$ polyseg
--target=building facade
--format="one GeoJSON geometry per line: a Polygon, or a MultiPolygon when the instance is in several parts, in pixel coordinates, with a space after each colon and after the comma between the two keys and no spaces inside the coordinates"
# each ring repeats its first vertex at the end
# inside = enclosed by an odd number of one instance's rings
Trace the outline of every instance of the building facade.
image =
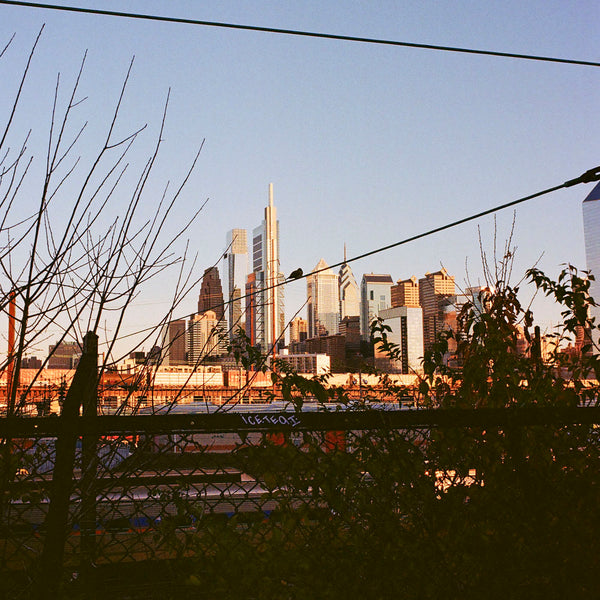
{"type": "Polygon", "coordinates": [[[308,336],[308,324],[307,320],[300,317],[295,317],[290,323],[290,344],[300,342],[305,342],[308,336]]]}
{"type": "Polygon", "coordinates": [[[265,353],[271,353],[284,345],[283,333],[285,326],[284,299],[284,277],[280,270],[279,245],[279,226],[276,209],[273,202],[273,184],[269,184],[269,196],[268,205],[265,209],[265,217],[260,226],[253,230],[253,237],[252,266],[256,291],[254,311],[254,323],[251,327],[254,331],[255,344],[265,353]]]}
{"type": "Polygon", "coordinates": [[[340,319],[344,319],[345,317],[360,316],[360,295],[359,288],[351,268],[346,262],[346,247],[344,244],[344,262],[341,266],[339,272],[340,319]]]}
{"type": "MultiPolygon", "coordinates": [[[[599,306],[590,307],[590,316],[595,318],[595,324],[600,326],[600,183],[598,183],[584,200],[582,205],[583,217],[585,250],[586,256],[587,269],[594,277],[594,281],[591,281],[589,292],[591,297],[597,302],[599,306]]],[[[593,338],[594,343],[598,344],[599,331],[594,329],[593,338]]]]}
{"type": "Polygon", "coordinates": [[[398,280],[396,284],[391,287],[391,307],[399,307],[403,306],[412,307],[416,307],[420,306],[419,291],[419,282],[415,275],[409,279],[403,280],[398,280]]]}
{"type": "Polygon", "coordinates": [[[396,345],[399,354],[391,359],[387,356],[376,346],[375,351],[375,364],[385,372],[406,374],[422,372],[422,358],[424,354],[423,335],[423,310],[419,307],[401,306],[382,310],[379,315],[385,325],[390,327],[391,331],[387,333],[388,341],[396,345]]]}
{"type": "Polygon", "coordinates": [[[224,279],[227,304],[227,314],[230,337],[234,337],[239,328],[245,329],[246,313],[242,298],[245,294],[248,272],[248,254],[247,231],[243,229],[232,229],[226,235],[226,250],[224,256],[224,279]]]}
{"type": "Polygon", "coordinates": [[[226,326],[223,320],[219,320],[215,311],[210,310],[205,312],[194,315],[188,322],[187,337],[187,352],[188,364],[193,366],[199,364],[205,357],[212,356],[218,356],[226,354],[226,342],[224,338],[226,335],[226,326]]]}
{"type": "Polygon", "coordinates": [[[446,269],[442,268],[441,270],[434,273],[426,273],[425,277],[419,280],[419,290],[420,304],[423,310],[423,333],[424,349],[429,350],[433,345],[444,326],[443,312],[444,300],[451,296],[455,296],[455,278],[447,273],[446,269]]]}
{"type": "Polygon", "coordinates": [[[308,338],[330,335],[336,335],[339,331],[340,314],[339,285],[338,277],[328,266],[324,259],[320,259],[314,270],[307,278],[307,295],[308,301],[307,305],[308,319],[308,338]]]}
{"type": "Polygon", "coordinates": [[[82,354],[82,349],[78,342],[68,342],[64,341],[57,344],[51,345],[49,348],[49,360],[48,358],[47,368],[52,369],[72,369],[76,367],[82,354]]]}
{"type": "Polygon", "coordinates": [[[364,274],[361,283],[361,301],[360,320],[361,336],[363,340],[368,341],[370,338],[370,329],[373,319],[377,317],[381,311],[391,307],[391,288],[393,284],[393,278],[388,274],[372,274],[364,274]]]}
{"type": "Polygon", "coordinates": [[[167,366],[182,365],[186,364],[187,360],[187,328],[185,319],[172,320],[164,327],[162,335],[162,351],[161,349],[162,364],[167,366]]]}
{"type": "Polygon", "coordinates": [[[203,275],[198,302],[198,313],[204,313],[208,311],[213,311],[219,321],[224,320],[225,308],[222,287],[218,269],[215,265],[206,269],[203,275]]]}

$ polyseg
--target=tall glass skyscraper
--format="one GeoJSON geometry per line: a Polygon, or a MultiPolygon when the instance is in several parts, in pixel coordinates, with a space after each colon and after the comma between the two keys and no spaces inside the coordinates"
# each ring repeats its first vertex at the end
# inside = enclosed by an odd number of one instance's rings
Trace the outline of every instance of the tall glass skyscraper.
{"type": "Polygon", "coordinates": [[[253,271],[255,278],[254,284],[257,291],[254,310],[255,318],[255,341],[265,353],[269,353],[284,345],[283,333],[285,326],[283,286],[278,284],[283,283],[284,277],[280,270],[279,251],[279,224],[275,207],[273,201],[273,184],[269,184],[269,202],[265,210],[265,217],[260,226],[253,230],[253,271]]]}
{"type": "Polygon", "coordinates": [[[394,283],[392,277],[388,274],[364,274],[361,283],[361,299],[360,326],[361,336],[363,340],[370,340],[370,327],[373,320],[383,310],[391,307],[391,288],[394,283]]]}
{"type": "MultiPolygon", "coordinates": [[[[600,183],[598,183],[584,200],[582,205],[583,213],[584,236],[586,256],[587,268],[596,279],[590,283],[590,295],[594,298],[597,303],[600,303],[600,183]]],[[[592,307],[590,316],[595,317],[595,321],[596,325],[600,325],[600,307],[592,307]]],[[[599,341],[597,332],[594,336],[594,342],[599,341]]]]}
{"type": "Polygon", "coordinates": [[[230,336],[233,337],[240,327],[244,330],[246,318],[241,299],[245,294],[245,289],[248,272],[248,254],[247,233],[246,229],[233,229],[227,233],[226,242],[226,250],[224,255],[225,287],[228,306],[227,312],[230,336]]]}
{"type": "Polygon", "coordinates": [[[339,310],[339,280],[337,275],[330,269],[325,261],[321,259],[313,271],[320,271],[307,276],[308,316],[308,337],[312,338],[322,336],[339,334],[340,315],[339,310]]]}

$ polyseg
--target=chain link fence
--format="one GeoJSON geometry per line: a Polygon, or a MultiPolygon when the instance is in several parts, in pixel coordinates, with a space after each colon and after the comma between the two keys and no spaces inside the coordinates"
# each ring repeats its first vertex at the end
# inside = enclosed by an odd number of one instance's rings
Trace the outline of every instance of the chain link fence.
{"type": "Polygon", "coordinates": [[[600,564],[599,524],[596,509],[600,497],[598,409],[583,408],[569,411],[528,410],[512,411],[383,411],[363,410],[320,413],[272,413],[79,418],[67,425],[61,418],[2,419],[2,482],[0,540],[0,587],[3,598],[59,597],[74,598],[303,598],[372,597],[376,598],[497,597],[592,597],[600,564]],[[61,445],[67,438],[74,446],[67,479],[60,479],[61,445]]]}

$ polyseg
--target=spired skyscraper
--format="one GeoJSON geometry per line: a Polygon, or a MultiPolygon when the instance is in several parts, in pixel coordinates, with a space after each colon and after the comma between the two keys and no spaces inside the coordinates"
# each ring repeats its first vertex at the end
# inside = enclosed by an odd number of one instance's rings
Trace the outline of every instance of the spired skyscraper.
{"type": "Polygon", "coordinates": [[[269,196],[268,205],[265,209],[265,217],[260,226],[253,230],[253,243],[252,282],[253,288],[256,292],[250,312],[254,320],[254,327],[246,327],[246,331],[252,331],[251,341],[265,353],[271,353],[284,345],[283,333],[285,326],[284,299],[283,286],[284,277],[280,270],[279,247],[279,224],[275,207],[273,203],[273,183],[269,187],[269,196]]]}
{"type": "Polygon", "coordinates": [[[308,338],[338,334],[339,330],[340,315],[339,284],[338,276],[330,269],[324,259],[320,259],[314,270],[307,278],[308,314],[308,338]]]}
{"type": "Polygon", "coordinates": [[[346,246],[344,243],[344,262],[341,266],[339,272],[339,289],[340,311],[340,319],[342,320],[347,317],[360,315],[360,294],[359,289],[351,268],[346,262],[346,246]]]}
{"type": "Polygon", "coordinates": [[[222,288],[218,270],[215,265],[206,269],[203,275],[198,302],[198,313],[203,313],[211,310],[215,312],[217,320],[220,321],[224,319],[225,306],[224,305],[222,288]]]}
{"type": "Polygon", "coordinates": [[[245,330],[246,316],[242,298],[245,294],[246,283],[248,272],[248,254],[247,233],[246,229],[233,229],[227,233],[226,244],[226,250],[224,256],[224,279],[228,309],[227,312],[230,337],[234,336],[240,327],[245,330]]]}
{"type": "MultiPolygon", "coordinates": [[[[600,183],[598,183],[584,200],[582,205],[583,213],[584,236],[587,268],[596,279],[590,283],[590,294],[598,304],[600,302],[600,183]]],[[[600,326],[600,306],[590,308],[590,316],[595,318],[595,324],[600,326]]],[[[598,342],[598,333],[596,332],[594,336],[594,342],[598,342]]]]}

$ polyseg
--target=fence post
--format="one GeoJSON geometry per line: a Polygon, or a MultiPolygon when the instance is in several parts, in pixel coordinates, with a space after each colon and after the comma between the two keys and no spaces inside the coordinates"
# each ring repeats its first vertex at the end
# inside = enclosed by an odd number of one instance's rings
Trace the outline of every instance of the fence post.
{"type": "Polygon", "coordinates": [[[83,352],[72,382],[64,401],[60,417],[62,427],[56,441],[56,453],[50,495],[50,501],[46,523],[46,535],[35,590],[35,598],[42,599],[57,598],[63,573],[64,547],[69,526],[68,520],[70,497],[72,492],[76,446],[78,435],[76,427],[83,398],[95,397],[97,386],[97,345],[98,336],[89,331],[84,338],[83,352]]]}
{"type": "MultiPolygon", "coordinates": [[[[97,455],[98,437],[95,433],[90,432],[82,437],[82,459],[80,488],[81,494],[80,528],[81,536],[81,549],[80,576],[88,598],[94,597],[95,593],[94,563],[96,552],[96,530],[97,510],[96,501],[97,489],[96,480],[98,472],[98,459],[97,455]]],[[[86,335],[87,350],[91,362],[89,374],[89,384],[86,388],[82,397],[84,421],[94,421],[97,415],[98,379],[98,337],[91,332],[86,335]]]]}

